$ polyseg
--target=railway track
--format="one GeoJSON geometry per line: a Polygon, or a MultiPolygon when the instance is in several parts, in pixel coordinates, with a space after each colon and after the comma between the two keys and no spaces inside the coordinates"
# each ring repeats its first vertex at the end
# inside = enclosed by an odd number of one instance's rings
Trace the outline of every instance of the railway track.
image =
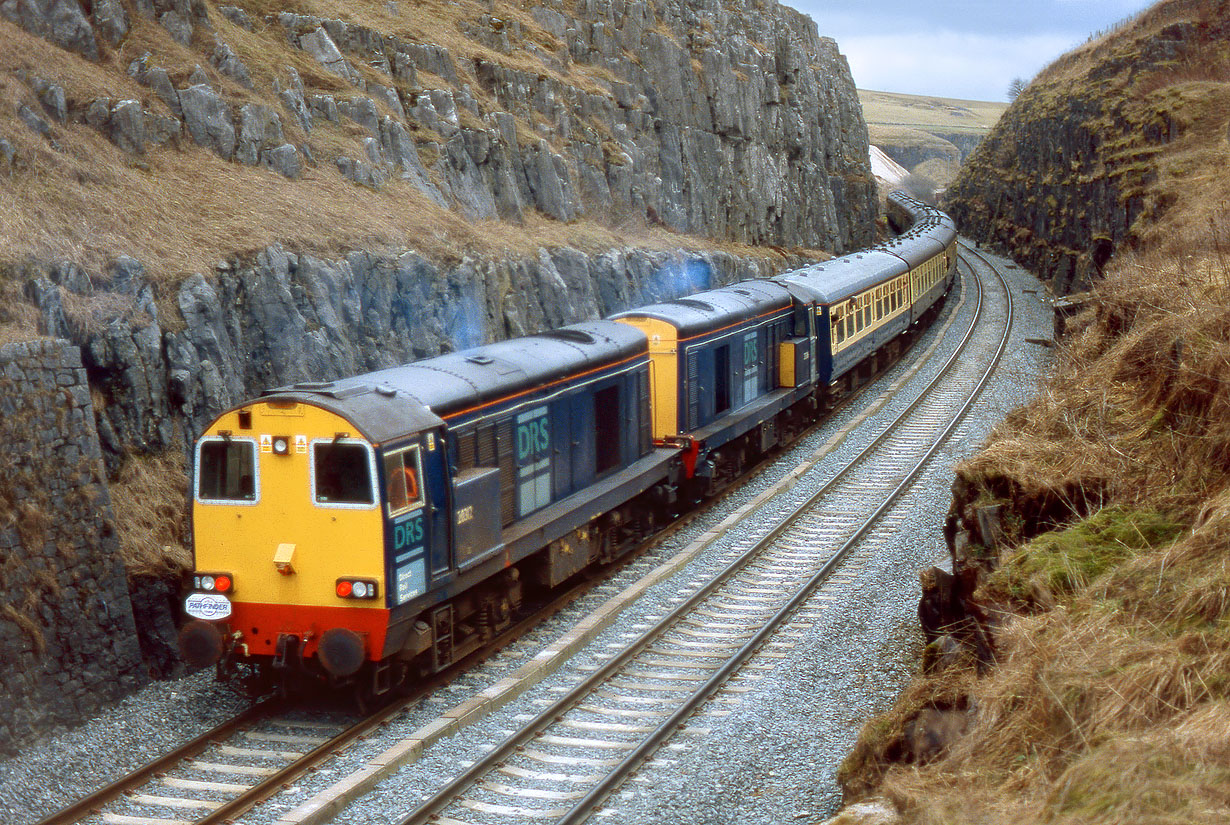
{"type": "Polygon", "coordinates": [[[726,567],[679,599],[679,606],[617,652],[613,651],[575,686],[403,818],[399,825],[433,822],[445,825],[550,819],[562,825],[586,821],[618,787],[683,728],[689,716],[711,699],[832,576],[844,559],[872,542],[876,528],[895,529],[884,517],[961,421],[995,370],[1007,344],[1013,320],[1012,295],[1005,280],[986,313],[981,278],[978,282],[977,311],[963,342],[931,383],[872,443],[811,495],[786,507],[786,512],[764,529],[748,529],[721,551],[726,567]]]}
{"type": "MultiPolygon", "coordinates": [[[[606,667],[591,675],[609,691],[622,685],[641,691],[610,700],[621,705],[593,715],[595,706],[578,699],[572,717],[558,721],[565,731],[613,734],[615,739],[537,732],[529,734],[545,747],[592,747],[599,755],[590,756],[526,749],[537,766],[501,765],[498,779],[484,779],[476,787],[515,799],[582,800],[570,810],[588,810],[623,779],[673,728],[721,684],[780,624],[789,605],[778,606],[772,597],[814,568],[815,559],[799,547],[832,540],[827,526],[821,533],[800,538],[783,537],[772,568],[753,562],[763,543],[739,551],[744,560],[730,565],[748,572],[719,593],[717,580],[684,603],[697,612],[678,619],[672,636],[640,645],[649,657],[638,661],[628,651],[612,660],[611,668],[626,658],[630,671],[613,681],[601,677],[606,667]],[[679,692],[670,686],[701,686],[671,714],[648,707],[649,701],[679,692]],[[755,619],[764,632],[748,635],[743,623],[720,622],[721,616],[755,619]],[[594,780],[594,790],[587,793],[575,788],[581,777],[594,780]],[[588,772],[548,769],[561,764],[586,765],[588,772]],[[643,744],[631,747],[619,737],[644,735],[643,744]],[[542,781],[563,781],[562,789],[542,788],[542,781]],[[651,732],[644,719],[664,720],[651,732]]],[[[127,825],[168,825],[172,823],[214,823],[230,821],[414,704],[413,698],[358,721],[310,722],[287,715],[286,705],[265,703],[39,823],[45,825],[85,821],[127,825]]],[[[541,809],[463,797],[456,803],[472,813],[490,805],[497,814],[542,816],[541,809]]],[[[898,455],[923,436],[900,435],[900,441],[890,441],[890,427],[875,444],[898,455]]],[[[843,478],[850,485],[855,461],[811,500],[812,504],[835,493],[843,478]]],[[[490,646],[497,649],[515,637],[520,628],[490,646]]],[[[444,809],[427,802],[422,817],[444,809]]],[[[809,504],[797,508],[791,522],[801,519],[809,504]]],[[[846,546],[833,557],[830,568],[850,549],[846,546]]],[[[958,360],[955,355],[939,373],[944,375],[958,360]]],[[[926,390],[910,410],[925,406],[926,390]]],[[[559,599],[560,605],[577,597],[578,590],[559,599]]],[[[924,410],[917,420],[935,422],[924,410]]]]}
{"type": "Polygon", "coordinates": [[[316,766],[388,718],[378,713],[357,723],[343,715],[325,714],[329,721],[296,715],[291,704],[280,699],[268,699],[122,778],[41,821],[39,825],[65,825],[86,820],[116,825],[167,825],[190,822],[222,823],[281,790],[287,781],[316,766]]]}

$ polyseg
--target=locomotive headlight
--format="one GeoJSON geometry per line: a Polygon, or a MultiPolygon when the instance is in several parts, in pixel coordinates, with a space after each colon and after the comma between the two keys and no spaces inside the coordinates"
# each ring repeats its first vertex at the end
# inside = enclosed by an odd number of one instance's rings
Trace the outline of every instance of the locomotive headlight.
{"type": "Polygon", "coordinates": [[[289,455],[290,449],[290,440],[289,436],[275,436],[272,441],[272,449],[275,455],[285,456],[289,455]]]}
{"type": "Polygon", "coordinates": [[[352,587],[352,595],[356,598],[366,598],[368,591],[367,585],[362,582],[355,582],[352,587]]]}
{"type": "Polygon", "coordinates": [[[215,580],[213,576],[206,575],[199,578],[199,585],[200,589],[210,591],[214,590],[215,584],[215,580]]]}

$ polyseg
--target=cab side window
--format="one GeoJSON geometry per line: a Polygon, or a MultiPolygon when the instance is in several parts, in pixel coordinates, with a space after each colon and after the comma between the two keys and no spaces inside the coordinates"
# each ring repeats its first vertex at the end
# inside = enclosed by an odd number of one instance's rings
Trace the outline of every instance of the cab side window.
{"type": "Polygon", "coordinates": [[[417,446],[384,455],[384,466],[387,490],[388,514],[392,516],[421,506],[423,502],[423,494],[419,456],[419,450],[417,446]]]}

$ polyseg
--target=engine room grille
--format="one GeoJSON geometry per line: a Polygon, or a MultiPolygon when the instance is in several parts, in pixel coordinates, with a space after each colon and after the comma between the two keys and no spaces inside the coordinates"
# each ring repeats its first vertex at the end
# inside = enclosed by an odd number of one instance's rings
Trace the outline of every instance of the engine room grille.
{"type": "Polygon", "coordinates": [[[505,527],[514,521],[516,512],[516,475],[513,424],[511,418],[499,422],[495,447],[498,453],[498,465],[500,470],[502,523],[505,527]]]}

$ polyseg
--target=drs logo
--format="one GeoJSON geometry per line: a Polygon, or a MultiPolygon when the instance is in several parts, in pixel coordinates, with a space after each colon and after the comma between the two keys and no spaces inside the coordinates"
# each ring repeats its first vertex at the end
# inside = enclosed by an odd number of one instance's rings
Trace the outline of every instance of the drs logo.
{"type": "Polygon", "coordinates": [[[753,335],[746,338],[744,342],[744,368],[756,366],[758,362],[758,348],[756,339],[753,335]]]}
{"type": "Polygon", "coordinates": [[[523,462],[528,459],[541,457],[548,452],[550,445],[549,423],[547,416],[543,415],[517,424],[517,441],[518,461],[523,462]]]}
{"type": "Polygon", "coordinates": [[[424,518],[420,515],[394,526],[394,550],[397,551],[422,544],[424,537],[424,518]]]}

